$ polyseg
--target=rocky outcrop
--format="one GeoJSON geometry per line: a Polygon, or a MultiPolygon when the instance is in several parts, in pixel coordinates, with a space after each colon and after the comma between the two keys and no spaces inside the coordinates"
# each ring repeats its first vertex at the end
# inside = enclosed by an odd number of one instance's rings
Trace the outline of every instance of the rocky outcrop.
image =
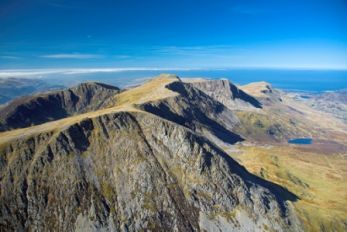
{"type": "MultiPolygon", "coordinates": [[[[300,226],[293,213],[290,202],[296,200],[296,196],[281,187],[252,175],[215,145],[186,127],[182,126],[146,112],[119,112],[87,118],[64,129],[29,135],[0,144],[0,231],[148,231],[251,231],[271,229],[277,231],[301,231],[300,226]]],[[[179,87],[171,85],[172,90],[179,87]]],[[[183,91],[190,86],[184,86],[183,91]]]]}
{"type": "Polygon", "coordinates": [[[0,131],[37,125],[42,123],[59,119],[69,116],[99,109],[107,105],[110,98],[120,91],[117,87],[115,87],[100,83],[88,82],[66,90],[50,92],[27,97],[23,97],[13,101],[0,110],[0,131]]]}
{"type": "Polygon", "coordinates": [[[190,84],[207,94],[216,100],[220,102],[232,110],[251,110],[255,108],[261,108],[261,103],[257,99],[241,90],[236,86],[231,83],[227,80],[204,80],[200,81],[195,81],[190,84]]]}
{"type": "Polygon", "coordinates": [[[166,88],[177,93],[177,96],[146,103],[139,106],[138,107],[143,110],[149,112],[186,127],[205,136],[218,144],[223,143],[233,144],[243,140],[241,136],[233,133],[234,126],[238,124],[239,120],[230,109],[218,101],[214,99],[197,88],[193,84],[185,83],[181,81],[176,81],[167,85],[166,88]]]}

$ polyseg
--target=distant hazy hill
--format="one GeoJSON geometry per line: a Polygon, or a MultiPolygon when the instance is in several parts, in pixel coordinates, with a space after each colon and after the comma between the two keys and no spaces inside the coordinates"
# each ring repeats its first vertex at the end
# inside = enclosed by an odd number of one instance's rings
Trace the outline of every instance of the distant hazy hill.
{"type": "Polygon", "coordinates": [[[290,93],[294,98],[306,104],[315,109],[331,114],[347,123],[347,89],[343,89],[345,90],[341,90],[321,93],[290,93]]]}
{"type": "Polygon", "coordinates": [[[61,89],[65,87],[62,85],[53,85],[48,82],[45,81],[40,79],[20,78],[0,78],[0,104],[3,104],[8,102],[13,99],[18,97],[32,94],[38,92],[51,90],[56,89],[61,89]]]}

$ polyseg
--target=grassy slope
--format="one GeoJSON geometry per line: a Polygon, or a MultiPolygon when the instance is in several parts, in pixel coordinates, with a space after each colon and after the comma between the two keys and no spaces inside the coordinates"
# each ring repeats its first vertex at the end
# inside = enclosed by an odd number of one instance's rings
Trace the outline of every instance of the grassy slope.
{"type": "Polygon", "coordinates": [[[245,136],[249,140],[263,141],[266,142],[274,139],[277,141],[287,141],[288,138],[293,137],[297,135],[309,134],[303,130],[300,122],[283,114],[279,116],[274,113],[266,112],[268,113],[263,113],[244,111],[236,111],[235,113],[238,117],[240,121],[240,125],[235,128],[235,131],[245,136]]]}
{"type": "Polygon", "coordinates": [[[297,146],[270,146],[266,147],[244,146],[239,146],[240,153],[231,154],[232,157],[236,159],[250,171],[255,174],[261,177],[284,186],[297,195],[301,199],[293,204],[305,226],[307,231],[345,231],[347,219],[347,211],[346,207],[347,203],[347,153],[332,154],[328,155],[304,151],[297,146]]]}
{"type": "Polygon", "coordinates": [[[169,97],[177,96],[177,93],[173,92],[165,87],[169,83],[180,80],[176,76],[170,75],[165,75],[165,74],[149,81],[138,87],[125,91],[122,93],[115,96],[114,101],[114,105],[128,105],[141,104],[147,102],[153,101],[169,97]]]}

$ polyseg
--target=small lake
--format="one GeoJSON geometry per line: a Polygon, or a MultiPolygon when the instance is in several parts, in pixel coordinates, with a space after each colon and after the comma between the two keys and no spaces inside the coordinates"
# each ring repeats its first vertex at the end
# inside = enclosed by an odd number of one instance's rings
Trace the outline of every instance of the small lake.
{"type": "Polygon", "coordinates": [[[312,144],[313,140],[312,138],[296,138],[288,140],[288,143],[293,144],[302,144],[300,145],[312,144]]]}

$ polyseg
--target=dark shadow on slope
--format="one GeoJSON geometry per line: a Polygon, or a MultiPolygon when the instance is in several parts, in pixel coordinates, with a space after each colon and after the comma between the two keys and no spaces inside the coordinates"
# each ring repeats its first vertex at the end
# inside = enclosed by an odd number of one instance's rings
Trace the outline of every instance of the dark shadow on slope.
{"type": "Polygon", "coordinates": [[[223,126],[218,123],[215,121],[207,117],[204,113],[199,110],[197,112],[197,119],[198,117],[200,123],[205,124],[208,129],[212,131],[213,134],[221,140],[225,142],[230,144],[234,144],[241,141],[244,141],[244,139],[240,136],[239,135],[228,130],[223,126]]]}
{"type": "Polygon", "coordinates": [[[51,91],[30,96],[22,97],[14,100],[0,110],[0,131],[28,127],[34,125],[38,125],[47,122],[62,119],[77,114],[99,109],[102,105],[102,103],[114,95],[120,92],[119,88],[101,83],[87,82],[65,90],[51,91]]]}
{"type": "Polygon", "coordinates": [[[234,98],[238,98],[244,101],[249,103],[253,106],[257,108],[262,108],[262,105],[257,99],[250,95],[246,93],[232,84],[230,84],[230,87],[232,94],[233,92],[234,98]]]}
{"type": "Polygon", "coordinates": [[[230,144],[234,144],[238,142],[245,140],[238,135],[226,129],[221,125],[215,121],[207,117],[204,113],[197,109],[190,111],[184,112],[184,116],[179,115],[171,110],[169,106],[165,103],[161,103],[157,105],[146,104],[141,107],[146,111],[168,120],[176,123],[186,127],[194,131],[195,131],[197,126],[202,126],[207,129],[211,131],[216,137],[225,142],[230,144]]]}
{"type": "Polygon", "coordinates": [[[158,104],[149,103],[142,106],[145,111],[150,112],[161,117],[187,127],[195,131],[197,126],[201,126],[210,131],[219,139],[227,143],[232,144],[244,140],[242,137],[225,128],[226,127],[216,120],[227,108],[224,105],[213,99],[205,93],[189,84],[177,81],[165,86],[169,89],[178,93],[179,93],[179,96],[171,99],[162,101],[158,104]],[[178,105],[181,110],[180,115],[173,111],[178,105]],[[206,112],[209,111],[210,115],[214,115],[215,118],[211,119],[206,112]],[[203,107],[207,105],[207,109],[203,107]]]}
{"type": "Polygon", "coordinates": [[[102,87],[106,89],[113,90],[115,90],[120,91],[121,89],[116,86],[109,85],[104,83],[98,82],[88,82],[84,83],[81,83],[87,85],[89,84],[87,83],[91,83],[102,87]]]}
{"type": "Polygon", "coordinates": [[[40,96],[35,98],[31,97],[22,97],[14,101],[10,104],[1,110],[0,115],[1,118],[5,119],[4,124],[0,126],[0,131],[4,131],[9,129],[22,128],[27,127],[33,125],[41,124],[43,122],[49,121],[53,118],[56,119],[60,119],[68,116],[68,114],[64,108],[60,107],[61,103],[61,99],[55,96],[51,96],[44,98],[40,96]]]}

